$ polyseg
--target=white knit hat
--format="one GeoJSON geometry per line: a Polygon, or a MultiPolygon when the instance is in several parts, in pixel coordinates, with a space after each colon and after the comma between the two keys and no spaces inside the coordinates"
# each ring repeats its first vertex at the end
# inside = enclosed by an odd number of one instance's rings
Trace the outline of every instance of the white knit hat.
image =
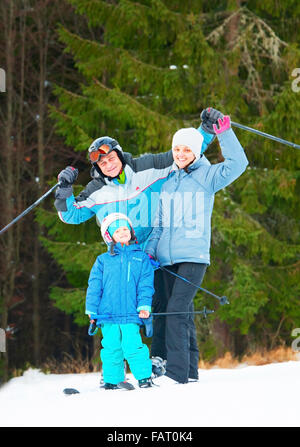
{"type": "Polygon", "coordinates": [[[197,159],[199,159],[201,154],[201,150],[203,141],[203,137],[201,133],[197,129],[193,128],[182,128],[177,131],[173,136],[172,143],[172,149],[179,145],[188,146],[192,151],[197,159]]]}

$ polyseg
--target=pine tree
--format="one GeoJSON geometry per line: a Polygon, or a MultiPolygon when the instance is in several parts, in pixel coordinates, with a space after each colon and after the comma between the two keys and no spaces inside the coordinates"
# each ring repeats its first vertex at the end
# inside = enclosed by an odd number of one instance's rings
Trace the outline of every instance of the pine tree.
{"type": "MultiPolygon", "coordinates": [[[[110,135],[117,139],[125,151],[136,154],[169,150],[172,133],[182,126],[200,126],[199,114],[206,106],[212,106],[230,115],[233,120],[295,142],[300,142],[300,136],[296,124],[299,120],[299,96],[291,88],[291,64],[299,63],[299,33],[294,33],[291,42],[279,22],[273,30],[273,19],[278,21],[277,1],[269,0],[265,6],[253,1],[241,7],[230,2],[204,4],[200,1],[186,2],[154,0],[134,1],[69,0],[77,13],[86,17],[94,38],[75,34],[60,25],[59,36],[74,59],[78,81],[72,91],[57,85],[58,107],[51,107],[51,117],[55,120],[57,131],[75,151],[85,151],[93,139],[101,135],[110,135]]],[[[213,217],[211,265],[205,278],[204,286],[229,297],[230,306],[220,307],[208,323],[197,323],[203,356],[210,359],[226,350],[239,354],[259,346],[270,347],[290,340],[290,333],[299,319],[299,227],[299,171],[300,155],[298,151],[241,131],[236,131],[250,161],[249,168],[238,181],[216,195],[213,217]]],[[[51,294],[58,307],[74,316],[78,325],[87,323],[83,313],[85,292],[89,270],[97,254],[105,249],[94,221],[75,227],[59,222],[55,213],[40,213],[39,220],[48,227],[48,236],[42,241],[65,272],[71,289],[54,288],[51,294]]],[[[221,160],[217,144],[213,143],[206,153],[212,164],[221,160]]],[[[216,306],[198,293],[196,305],[216,306]]],[[[287,11],[296,4],[290,0],[282,10],[287,11]]]]}

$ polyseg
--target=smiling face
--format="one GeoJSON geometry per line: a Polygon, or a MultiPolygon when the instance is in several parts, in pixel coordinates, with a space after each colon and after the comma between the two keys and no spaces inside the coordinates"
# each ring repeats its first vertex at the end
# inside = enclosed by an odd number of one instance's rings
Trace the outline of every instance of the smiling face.
{"type": "Polygon", "coordinates": [[[123,226],[114,231],[113,235],[113,239],[116,243],[120,242],[120,243],[128,245],[129,242],[131,238],[131,233],[127,226],[123,226]]]}
{"type": "Polygon", "coordinates": [[[107,155],[103,155],[97,163],[103,174],[106,176],[114,178],[114,177],[118,176],[122,168],[122,163],[117,154],[114,150],[107,155]]]}
{"type": "Polygon", "coordinates": [[[179,169],[182,169],[186,167],[190,164],[195,160],[195,156],[191,149],[187,146],[183,145],[178,145],[173,148],[172,153],[173,151],[173,158],[175,162],[179,169]]]}

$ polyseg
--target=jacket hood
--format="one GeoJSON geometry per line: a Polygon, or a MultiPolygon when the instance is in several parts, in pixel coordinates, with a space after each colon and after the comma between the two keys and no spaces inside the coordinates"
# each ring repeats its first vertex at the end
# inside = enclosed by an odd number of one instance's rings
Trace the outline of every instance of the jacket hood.
{"type": "Polygon", "coordinates": [[[112,237],[111,236],[108,231],[109,226],[114,222],[121,219],[127,221],[131,229],[132,240],[133,239],[135,239],[135,235],[132,223],[130,219],[124,214],[120,213],[111,213],[104,218],[100,224],[100,222],[96,215],[96,221],[98,225],[101,229],[101,234],[103,239],[107,245],[109,245],[113,243],[112,237]]]}

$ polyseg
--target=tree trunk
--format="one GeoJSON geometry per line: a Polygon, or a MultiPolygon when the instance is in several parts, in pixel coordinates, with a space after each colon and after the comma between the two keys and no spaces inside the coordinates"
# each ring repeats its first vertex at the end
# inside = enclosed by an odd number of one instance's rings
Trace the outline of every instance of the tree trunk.
{"type": "MultiPolygon", "coordinates": [[[[4,138],[3,145],[4,152],[3,155],[3,169],[1,172],[1,179],[3,194],[3,208],[4,224],[9,223],[14,217],[14,195],[15,191],[14,172],[14,157],[16,150],[13,139],[13,83],[14,61],[13,45],[15,37],[13,18],[14,16],[14,1],[2,3],[2,12],[4,19],[5,35],[6,39],[5,46],[6,78],[6,116],[3,125],[2,134],[4,138]]],[[[2,236],[1,246],[2,252],[1,261],[2,259],[1,272],[1,293],[3,301],[1,319],[1,327],[6,329],[8,325],[8,318],[9,306],[13,295],[16,266],[14,236],[15,229],[11,228],[2,236]]],[[[8,344],[6,344],[6,352],[4,355],[3,380],[6,381],[8,377],[8,344]]]]}

